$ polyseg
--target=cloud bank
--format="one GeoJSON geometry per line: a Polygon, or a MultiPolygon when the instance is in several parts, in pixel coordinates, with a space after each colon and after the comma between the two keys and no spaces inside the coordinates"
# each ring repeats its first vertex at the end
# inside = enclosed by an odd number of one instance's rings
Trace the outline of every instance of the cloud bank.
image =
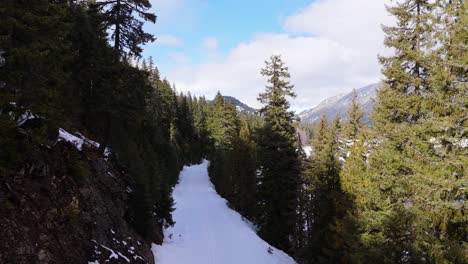
{"type": "MultiPolygon", "coordinates": [[[[383,35],[381,24],[391,24],[391,19],[386,12],[384,4],[391,0],[317,0],[284,20],[284,33],[268,33],[258,34],[250,40],[240,43],[221,56],[208,56],[205,63],[192,64],[188,60],[181,63],[166,75],[176,84],[178,90],[189,91],[193,94],[204,95],[211,99],[218,90],[223,94],[234,96],[254,107],[258,107],[257,96],[264,88],[266,80],[259,73],[266,59],[273,54],[281,54],[291,73],[291,81],[295,86],[295,90],[298,96],[292,103],[293,109],[300,110],[312,107],[327,97],[372,83],[379,81],[381,77],[377,56],[385,51],[383,44],[383,35]]],[[[218,48],[218,43],[215,38],[207,38],[200,44],[206,48],[218,48]]]]}

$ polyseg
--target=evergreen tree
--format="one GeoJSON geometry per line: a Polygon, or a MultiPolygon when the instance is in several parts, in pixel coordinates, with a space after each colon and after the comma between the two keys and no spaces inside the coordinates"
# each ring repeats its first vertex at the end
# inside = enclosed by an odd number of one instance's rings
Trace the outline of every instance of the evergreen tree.
{"type": "Polygon", "coordinates": [[[238,133],[239,122],[236,110],[235,105],[231,102],[226,101],[222,95],[218,92],[208,112],[207,121],[207,128],[209,132],[210,138],[214,145],[215,149],[224,150],[230,149],[235,138],[237,137],[238,133]]]}
{"type": "Polygon", "coordinates": [[[234,103],[228,101],[218,92],[213,103],[210,106],[207,115],[207,130],[212,147],[208,152],[208,156],[211,162],[209,169],[210,176],[218,192],[223,196],[227,197],[227,194],[231,192],[231,187],[226,184],[228,181],[224,169],[225,165],[228,161],[226,159],[227,154],[232,150],[235,142],[238,137],[239,125],[239,120],[234,103]]]}
{"type": "Polygon", "coordinates": [[[463,255],[466,250],[463,242],[463,231],[460,226],[466,225],[466,220],[461,217],[463,209],[455,204],[464,196],[459,191],[462,185],[461,175],[466,172],[466,149],[456,147],[456,135],[466,119],[460,110],[466,106],[466,92],[458,93],[466,88],[466,82],[453,82],[459,72],[462,80],[466,77],[460,69],[446,64],[453,60],[448,47],[461,47],[466,44],[466,38],[461,38],[466,32],[459,35],[448,28],[457,28],[456,23],[446,26],[437,18],[461,20],[466,13],[466,6],[450,1],[403,1],[390,8],[389,12],[399,20],[396,27],[386,28],[386,44],[395,49],[395,56],[381,59],[383,65],[386,85],[378,93],[378,102],[375,109],[374,119],[378,133],[384,137],[378,139],[381,143],[371,154],[365,176],[369,181],[369,198],[363,209],[361,221],[364,228],[361,236],[364,247],[363,253],[366,259],[379,259],[384,263],[463,263],[463,255]],[[443,35],[439,30],[440,27],[448,29],[443,35]],[[459,11],[452,13],[453,7],[459,11]]]}
{"type": "Polygon", "coordinates": [[[292,248],[292,241],[291,237],[295,232],[296,213],[300,172],[300,161],[293,119],[294,113],[289,110],[289,103],[287,98],[296,96],[292,90],[293,86],[287,80],[290,76],[287,68],[279,56],[272,56],[262,71],[262,75],[267,76],[269,85],[266,86],[266,91],[260,94],[258,100],[265,105],[260,111],[265,123],[257,132],[258,166],[259,174],[258,178],[260,210],[258,220],[260,228],[259,234],[273,245],[289,252],[292,248]]]}
{"type": "Polygon", "coordinates": [[[357,138],[358,134],[361,130],[363,125],[361,121],[362,117],[363,117],[363,113],[360,108],[358,101],[356,90],[354,89],[353,91],[351,105],[347,113],[348,115],[347,121],[344,127],[343,131],[343,135],[345,139],[345,140],[349,140],[353,141],[357,138]]]}
{"type": "Polygon", "coordinates": [[[384,68],[383,73],[386,78],[385,83],[388,85],[383,87],[379,90],[379,98],[384,99],[378,101],[377,109],[378,115],[374,116],[375,125],[380,129],[386,125],[401,123],[416,123],[424,114],[421,108],[421,96],[430,90],[428,83],[427,77],[430,71],[430,58],[427,53],[435,44],[434,39],[430,36],[434,33],[432,24],[435,18],[432,12],[434,5],[427,0],[405,0],[387,8],[389,13],[397,19],[397,26],[384,26],[385,38],[384,42],[387,47],[391,47],[395,49],[395,55],[387,57],[380,57],[380,61],[384,68]],[[395,108],[396,103],[399,107],[395,108]]]}
{"type": "Polygon", "coordinates": [[[310,160],[309,165],[305,173],[305,182],[310,199],[309,204],[310,208],[308,212],[308,240],[305,247],[299,255],[302,258],[308,263],[338,263],[344,258],[345,250],[342,235],[337,228],[337,220],[343,213],[339,210],[343,210],[347,205],[347,200],[341,189],[340,174],[341,165],[338,159],[338,122],[335,121],[331,126],[328,124],[324,115],[319,124],[318,129],[312,142],[314,152],[310,160]]]}
{"type": "Polygon", "coordinates": [[[222,188],[225,192],[225,196],[229,200],[236,210],[240,212],[244,216],[253,219],[255,215],[256,195],[255,155],[249,128],[246,120],[243,120],[239,135],[234,141],[232,149],[227,152],[224,164],[222,188]]]}
{"type": "Polygon", "coordinates": [[[103,15],[108,28],[113,31],[111,38],[114,42],[114,48],[119,59],[124,55],[127,55],[139,57],[142,51],[140,45],[154,40],[154,36],[143,31],[143,22],[135,18],[133,14],[136,14],[145,21],[149,21],[155,23],[156,19],[155,15],[146,11],[151,8],[151,4],[149,0],[102,0],[95,3],[103,15]]]}
{"type": "Polygon", "coordinates": [[[0,68],[3,86],[0,90],[0,109],[7,108],[19,117],[28,111],[38,116],[51,116],[55,120],[63,115],[64,102],[60,100],[66,88],[65,84],[70,77],[69,66],[72,58],[69,39],[70,31],[70,20],[68,14],[68,10],[65,5],[53,1],[41,0],[30,3],[26,1],[7,0],[1,2],[0,11],[2,19],[0,26],[0,45],[3,54],[4,66],[0,68]],[[8,105],[12,101],[17,106],[8,105]]]}

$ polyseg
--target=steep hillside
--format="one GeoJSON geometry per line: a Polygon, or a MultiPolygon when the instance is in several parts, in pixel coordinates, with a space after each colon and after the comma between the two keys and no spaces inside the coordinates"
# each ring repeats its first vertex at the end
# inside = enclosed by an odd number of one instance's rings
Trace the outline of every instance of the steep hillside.
{"type": "MultiPolygon", "coordinates": [[[[301,123],[312,124],[318,122],[324,114],[330,122],[336,115],[340,115],[344,119],[346,119],[346,113],[351,103],[352,97],[352,92],[349,93],[343,94],[338,95],[328,98],[323,101],[318,105],[312,109],[306,110],[298,114],[301,119],[301,123]]],[[[366,123],[370,123],[369,116],[372,110],[373,101],[376,97],[376,92],[379,86],[380,85],[376,83],[357,89],[356,90],[358,97],[358,101],[364,114],[363,121],[366,123]]]]}
{"type": "Polygon", "coordinates": [[[0,263],[129,263],[154,263],[149,241],[162,242],[162,227],[155,224],[148,227],[149,237],[145,240],[127,223],[128,206],[133,183],[132,178],[110,156],[109,150],[104,156],[97,151],[98,143],[90,140],[77,133],[72,134],[60,128],[52,137],[56,137],[55,143],[50,145],[38,144],[26,137],[19,131],[17,135],[17,151],[24,154],[21,161],[1,170],[0,199],[0,235],[4,243],[0,243],[0,263]]]}

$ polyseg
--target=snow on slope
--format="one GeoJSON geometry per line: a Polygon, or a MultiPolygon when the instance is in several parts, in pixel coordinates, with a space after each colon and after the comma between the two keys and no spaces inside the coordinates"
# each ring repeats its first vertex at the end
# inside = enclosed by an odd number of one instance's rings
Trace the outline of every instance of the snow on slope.
{"type": "Polygon", "coordinates": [[[153,244],[152,248],[156,263],[161,264],[280,264],[296,264],[294,260],[282,251],[274,248],[257,236],[248,223],[244,222],[240,214],[228,208],[225,200],[216,193],[209,179],[207,171],[208,162],[204,160],[203,164],[185,167],[181,173],[179,184],[175,187],[173,195],[176,203],[173,215],[176,225],[165,230],[165,240],[161,246],[153,244]]]}
{"type": "MultiPolygon", "coordinates": [[[[312,124],[317,123],[321,118],[324,114],[326,116],[328,121],[333,120],[336,115],[338,115],[345,120],[347,119],[347,112],[351,104],[353,93],[351,92],[346,94],[341,94],[324,100],[320,104],[313,108],[302,112],[297,115],[301,118],[301,123],[312,124]]],[[[362,121],[368,124],[371,124],[369,117],[370,113],[372,112],[374,100],[376,98],[377,94],[376,95],[377,90],[380,86],[380,84],[376,83],[357,89],[356,90],[360,107],[364,114],[362,121]]]]}

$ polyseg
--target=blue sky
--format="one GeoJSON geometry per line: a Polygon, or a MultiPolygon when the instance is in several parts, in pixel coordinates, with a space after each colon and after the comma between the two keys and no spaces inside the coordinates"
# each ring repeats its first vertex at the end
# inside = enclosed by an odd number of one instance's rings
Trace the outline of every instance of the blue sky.
{"type": "Polygon", "coordinates": [[[259,72],[264,60],[273,54],[281,54],[289,67],[298,97],[292,103],[294,109],[300,110],[312,107],[327,97],[378,81],[380,77],[380,72],[376,57],[383,49],[380,23],[388,22],[383,5],[387,0],[236,0],[151,0],[154,12],[159,16],[156,25],[145,25],[146,29],[158,38],[156,42],[145,46],[144,57],[152,56],[163,75],[176,85],[177,89],[211,97],[219,90],[224,94],[235,96],[253,106],[259,106],[255,99],[257,94],[262,91],[265,83],[259,72]]]}
{"type": "MultiPolygon", "coordinates": [[[[176,4],[177,8],[168,7],[163,3],[161,8],[167,8],[168,13],[159,14],[158,1],[153,1],[153,10],[159,17],[156,25],[148,25],[147,29],[156,35],[173,36],[181,41],[181,45],[148,45],[145,49],[145,57],[151,56],[157,60],[159,66],[163,69],[170,66],[174,53],[184,53],[194,63],[202,63],[205,58],[203,51],[203,41],[208,38],[216,38],[219,52],[225,52],[234,47],[241,41],[250,38],[256,34],[267,32],[281,32],[283,23],[288,14],[305,7],[312,1],[308,0],[235,0],[201,0],[197,1],[185,1],[182,6],[176,4]]],[[[166,10],[159,11],[164,13],[166,10]]]]}

